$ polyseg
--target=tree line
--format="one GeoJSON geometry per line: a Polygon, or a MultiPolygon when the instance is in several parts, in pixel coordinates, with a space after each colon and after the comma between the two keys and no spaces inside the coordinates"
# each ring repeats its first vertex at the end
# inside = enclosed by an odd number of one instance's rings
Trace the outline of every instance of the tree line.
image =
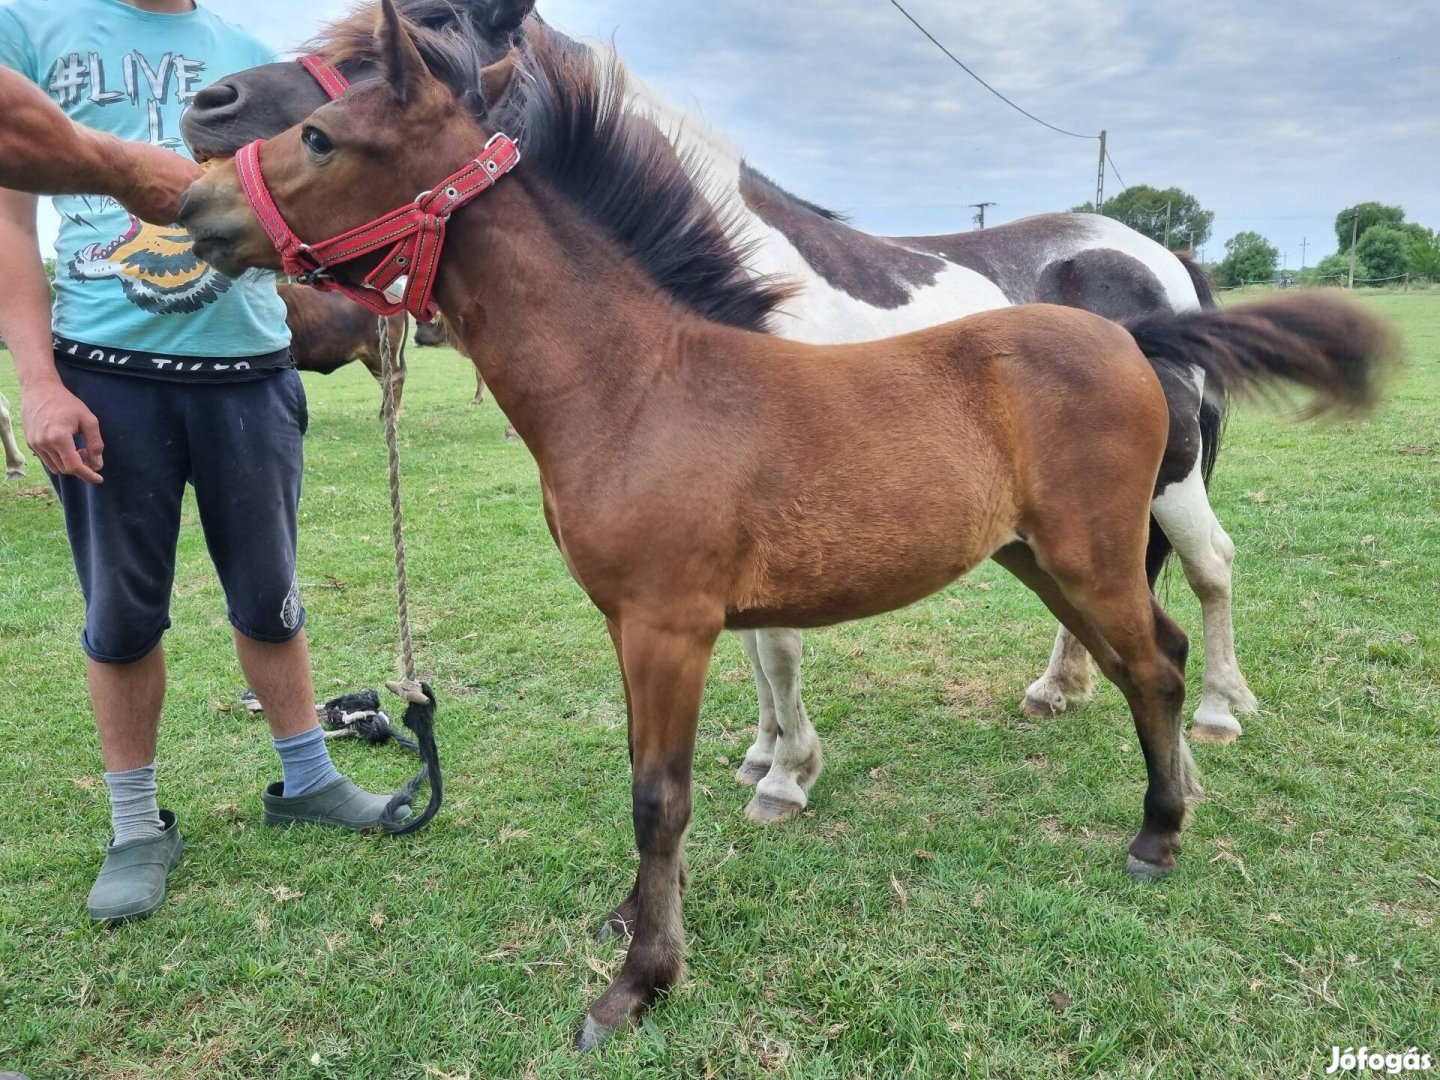
{"type": "MultiPolygon", "coordinates": [[[[1440,233],[1405,219],[1404,208],[1371,201],[1348,207],[1338,212],[1334,224],[1338,251],[1296,273],[1280,265],[1280,251],[1259,232],[1244,230],[1225,241],[1225,257],[1207,267],[1219,286],[1230,286],[1272,280],[1292,273],[1299,284],[1343,284],[1349,281],[1353,243],[1355,281],[1440,281],[1440,233]]],[[[1136,184],[1104,202],[1099,210],[1173,250],[1195,250],[1209,242],[1214,216],[1194,196],[1176,187],[1162,189],[1136,184]]],[[[1070,208],[1075,212],[1095,213],[1093,201],[1070,208]]]]}

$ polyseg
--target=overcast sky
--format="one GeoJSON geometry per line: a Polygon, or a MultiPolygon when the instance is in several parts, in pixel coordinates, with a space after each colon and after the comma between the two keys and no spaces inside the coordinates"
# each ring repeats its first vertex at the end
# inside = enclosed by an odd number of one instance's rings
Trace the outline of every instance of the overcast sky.
{"type": "MultiPolygon", "coordinates": [[[[1007,0],[1002,6],[942,0],[901,0],[914,17],[987,81],[1037,115],[1074,132],[1108,129],[1110,152],[1125,182],[1182,186],[1217,214],[1206,257],[1217,258],[1225,239],[1242,229],[1260,230],[1298,267],[1302,239],[1308,239],[1307,264],[1336,249],[1332,220],[1341,207],[1369,198],[1405,206],[1409,219],[1440,228],[1440,3],[1435,0],[1314,0],[1286,3],[1220,0],[1204,5],[1111,0],[1007,0]]],[[[969,202],[994,201],[986,221],[999,222],[1079,204],[1094,196],[1097,143],[1048,132],[994,98],[937,50],[886,0],[540,0],[539,11],[560,28],[614,39],[634,72],[738,141],[753,163],[799,194],[852,214],[857,226],[880,233],[929,233],[972,228],[969,202]]],[[[220,15],[251,30],[278,50],[290,49],[350,4],[345,0],[208,0],[220,15]]],[[[1119,181],[1109,173],[1106,194],[1118,193],[1119,181]]]]}

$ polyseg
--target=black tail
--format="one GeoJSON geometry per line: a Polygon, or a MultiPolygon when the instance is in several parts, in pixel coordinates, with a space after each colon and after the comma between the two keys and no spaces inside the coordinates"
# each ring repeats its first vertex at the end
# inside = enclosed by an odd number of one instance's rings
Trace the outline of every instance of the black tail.
{"type": "Polygon", "coordinates": [[[1222,309],[1146,316],[1126,324],[1141,349],[1152,362],[1199,366],[1206,373],[1207,383],[1225,393],[1277,398],[1287,384],[1309,390],[1314,398],[1302,415],[1308,417],[1328,412],[1357,413],[1372,407],[1378,398],[1381,372],[1394,355],[1393,338],[1383,322],[1353,302],[1330,296],[1305,293],[1222,309]]]}
{"type": "MultiPolygon", "coordinates": [[[[1198,416],[1201,439],[1201,471],[1203,480],[1207,488],[1220,451],[1222,437],[1228,413],[1228,397],[1221,389],[1211,388],[1212,392],[1205,393],[1198,416]]],[[[1219,306],[1210,276],[1189,251],[1176,251],[1175,255],[1189,275],[1201,310],[1213,310],[1219,306]]]]}
{"type": "Polygon", "coordinates": [[[1208,274],[1195,258],[1192,252],[1185,251],[1173,252],[1190,277],[1202,309],[1215,309],[1218,305],[1212,282],[1208,274]]]}

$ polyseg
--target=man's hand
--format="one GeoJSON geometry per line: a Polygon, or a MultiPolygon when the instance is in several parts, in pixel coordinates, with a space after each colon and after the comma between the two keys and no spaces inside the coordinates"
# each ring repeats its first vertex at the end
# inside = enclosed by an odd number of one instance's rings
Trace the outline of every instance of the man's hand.
{"type": "Polygon", "coordinates": [[[103,443],[96,417],[81,401],[57,381],[22,389],[22,421],[28,445],[39,457],[47,469],[56,474],[73,475],[92,484],[104,482],[99,472],[103,467],[103,443]],[[83,436],[85,445],[77,450],[75,439],[76,434],[83,436]]]}
{"type": "Polygon", "coordinates": [[[198,165],[177,153],[141,143],[124,143],[122,149],[124,179],[113,194],[117,201],[140,218],[153,224],[168,225],[175,221],[181,197],[191,184],[200,177],[202,171],[198,165]]]}
{"type": "Polygon", "coordinates": [[[198,166],[178,154],[142,143],[132,143],[72,122],[43,91],[16,72],[0,66],[0,115],[6,119],[0,127],[0,187],[33,194],[91,194],[112,196],[138,216],[155,224],[173,224],[182,192],[201,174],[198,166]]]}

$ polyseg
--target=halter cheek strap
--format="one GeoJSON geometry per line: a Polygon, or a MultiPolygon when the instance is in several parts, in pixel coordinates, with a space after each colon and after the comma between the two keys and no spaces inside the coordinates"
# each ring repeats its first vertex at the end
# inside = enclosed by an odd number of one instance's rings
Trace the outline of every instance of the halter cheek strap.
{"type": "Polygon", "coordinates": [[[332,100],[336,98],[350,86],[350,82],[335,66],[318,54],[309,54],[298,58],[297,62],[306,68],[332,100]]]}
{"type": "MultiPolygon", "coordinates": [[[[404,207],[349,232],[314,245],[306,245],[288,225],[268,189],[260,165],[260,148],[265,140],[256,140],[237,151],[235,162],[243,192],[281,259],[285,272],[322,291],[339,291],[378,314],[389,315],[406,309],[423,321],[429,321],[437,311],[432,295],[449,215],[482,193],[519,163],[519,149],[506,135],[496,133],[474,160],[404,207]],[[328,269],[385,248],[391,249],[359,287],[333,280],[328,269]],[[403,276],[406,280],[402,301],[392,301],[385,291],[403,276]]],[[[316,53],[298,59],[333,101],[351,85],[336,67],[316,53]]]]}
{"type": "Polygon", "coordinates": [[[353,230],[314,244],[304,243],[287,224],[264,180],[260,162],[261,139],[244,146],[235,155],[237,174],[248,202],[282,260],[284,271],[323,291],[340,291],[377,314],[388,315],[404,310],[427,322],[438,312],[432,296],[450,214],[482,194],[520,162],[519,148],[506,134],[495,133],[477,157],[408,204],[353,230]],[[356,286],[334,280],[329,273],[332,267],[384,250],[380,263],[356,286]],[[403,275],[406,279],[402,300],[395,302],[385,292],[403,275]]]}

